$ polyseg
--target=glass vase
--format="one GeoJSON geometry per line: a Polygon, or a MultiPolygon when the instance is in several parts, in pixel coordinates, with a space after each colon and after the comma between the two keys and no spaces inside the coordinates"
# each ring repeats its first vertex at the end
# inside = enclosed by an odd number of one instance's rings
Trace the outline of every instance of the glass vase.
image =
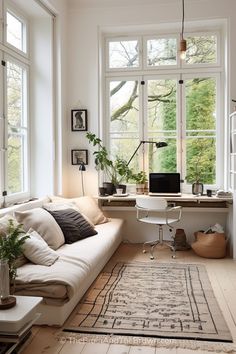
{"type": "Polygon", "coordinates": [[[8,298],[10,294],[9,281],[9,266],[7,261],[5,260],[0,260],[0,296],[1,300],[4,300],[8,298]]]}

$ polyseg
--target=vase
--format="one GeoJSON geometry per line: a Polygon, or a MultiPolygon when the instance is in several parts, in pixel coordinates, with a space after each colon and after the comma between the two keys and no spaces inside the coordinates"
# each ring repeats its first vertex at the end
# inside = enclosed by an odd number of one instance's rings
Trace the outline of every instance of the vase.
{"type": "Polygon", "coordinates": [[[199,182],[196,182],[192,184],[192,194],[197,195],[203,195],[203,184],[199,182]]]}
{"type": "Polygon", "coordinates": [[[7,261],[5,260],[0,260],[0,296],[1,300],[4,300],[8,298],[10,294],[9,281],[9,266],[7,261]]]}

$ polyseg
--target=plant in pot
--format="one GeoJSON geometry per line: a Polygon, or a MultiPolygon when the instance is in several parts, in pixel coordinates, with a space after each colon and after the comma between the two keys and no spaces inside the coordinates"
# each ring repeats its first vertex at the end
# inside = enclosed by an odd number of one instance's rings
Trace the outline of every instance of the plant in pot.
{"type": "Polygon", "coordinates": [[[145,171],[141,171],[136,174],[134,174],[133,173],[132,178],[136,183],[136,193],[139,194],[144,194],[145,189],[145,185],[148,180],[147,175],[145,171]]]}
{"type": "Polygon", "coordinates": [[[8,228],[6,233],[0,235],[0,259],[1,293],[1,305],[6,308],[13,306],[15,303],[15,297],[9,296],[10,292],[10,286],[14,290],[15,281],[17,274],[17,270],[16,261],[23,253],[22,249],[26,239],[31,236],[27,235],[23,229],[21,224],[15,225],[13,219],[10,218],[8,228]]]}
{"type": "Polygon", "coordinates": [[[201,157],[201,152],[196,158],[193,164],[191,164],[189,168],[189,172],[187,176],[186,177],[187,181],[191,182],[192,184],[192,194],[197,195],[202,195],[203,193],[203,191],[204,187],[202,182],[201,184],[202,171],[200,163],[201,157]]]}
{"type": "Polygon", "coordinates": [[[112,194],[116,192],[116,188],[122,188],[124,194],[126,190],[126,185],[120,184],[124,181],[128,181],[132,174],[132,170],[128,167],[127,162],[123,159],[116,157],[113,162],[110,158],[107,149],[103,145],[101,139],[96,136],[95,134],[88,132],[86,135],[87,138],[92,145],[98,147],[98,150],[93,152],[93,154],[95,157],[95,161],[96,169],[103,171],[107,178],[108,178],[109,182],[104,182],[103,185],[105,187],[107,194],[112,194]]]}

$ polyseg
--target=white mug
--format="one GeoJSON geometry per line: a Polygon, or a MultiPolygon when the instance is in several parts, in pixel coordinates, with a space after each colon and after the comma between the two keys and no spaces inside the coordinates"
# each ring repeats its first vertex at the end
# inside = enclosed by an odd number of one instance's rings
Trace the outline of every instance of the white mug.
{"type": "Polygon", "coordinates": [[[123,193],[123,189],[122,188],[118,188],[117,187],[116,192],[118,195],[123,193]]]}

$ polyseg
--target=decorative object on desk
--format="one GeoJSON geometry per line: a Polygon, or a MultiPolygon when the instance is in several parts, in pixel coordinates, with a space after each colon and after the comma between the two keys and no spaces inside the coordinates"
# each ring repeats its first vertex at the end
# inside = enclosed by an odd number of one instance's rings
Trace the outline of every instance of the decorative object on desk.
{"type": "Polygon", "coordinates": [[[73,109],[75,110],[71,110],[71,127],[72,131],[87,131],[87,110],[85,109],[73,109]]]}
{"type": "Polygon", "coordinates": [[[109,156],[107,149],[102,145],[102,141],[94,134],[88,132],[86,136],[89,141],[93,146],[97,146],[99,150],[92,152],[95,157],[95,163],[96,169],[100,170],[104,172],[109,181],[104,183],[103,187],[107,189],[107,194],[111,195],[115,193],[117,187],[123,188],[123,193],[127,192],[126,191],[126,186],[122,184],[121,185],[122,181],[128,181],[132,174],[132,172],[128,165],[126,161],[118,157],[113,161],[109,156]],[[108,185],[107,183],[112,183],[113,186],[108,185]]]}
{"type": "Polygon", "coordinates": [[[136,194],[144,194],[145,186],[145,184],[148,180],[147,175],[145,171],[141,171],[136,174],[133,174],[132,177],[136,183],[136,194]]]}
{"type": "Polygon", "coordinates": [[[192,194],[197,195],[203,195],[204,187],[202,183],[200,182],[194,182],[192,185],[192,194]]]}
{"type": "MultiPolygon", "coordinates": [[[[77,306],[61,335],[65,338],[66,332],[73,332],[88,337],[89,333],[98,339],[99,335],[106,334],[106,338],[110,338],[108,334],[112,335],[113,341],[120,342],[130,336],[141,338],[140,344],[144,338],[152,337],[154,343],[162,338],[167,342],[171,338],[172,348],[174,339],[185,339],[185,349],[190,341],[196,343],[197,338],[203,341],[209,340],[212,347],[214,341],[232,342],[232,337],[219,307],[209,280],[205,267],[198,264],[164,263],[148,263],[146,267],[144,262],[114,263],[114,260],[107,264],[105,268],[77,306]]],[[[74,335],[70,333],[70,338],[74,335]]]]}
{"type": "Polygon", "coordinates": [[[208,189],[207,188],[206,193],[208,197],[212,197],[212,190],[208,189]]]}
{"type": "Polygon", "coordinates": [[[102,187],[99,187],[99,195],[102,196],[106,196],[107,195],[106,192],[106,188],[102,187]]]}
{"type": "Polygon", "coordinates": [[[14,224],[13,219],[10,219],[6,235],[1,233],[0,238],[0,279],[1,289],[0,298],[1,296],[0,305],[0,309],[10,308],[16,304],[14,297],[10,296],[10,292],[9,287],[14,291],[14,286],[15,280],[17,273],[16,262],[17,258],[23,254],[22,248],[26,239],[29,237],[22,228],[21,223],[16,226],[14,224]]]}
{"type": "Polygon", "coordinates": [[[219,198],[232,198],[233,195],[232,192],[222,190],[218,190],[216,193],[216,196],[219,198]]]}
{"type": "Polygon", "coordinates": [[[84,185],[83,174],[86,170],[86,168],[84,162],[82,162],[79,166],[79,170],[81,173],[81,184],[83,197],[85,195],[84,190],[84,185]]]}
{"type": "Polygon", "coordinates": [[[71,164],[74,165],[79,165],[83,164],[84,165],[88,165],[88,150],[80,149],[75,149],[71,150],[71,164]]]}

